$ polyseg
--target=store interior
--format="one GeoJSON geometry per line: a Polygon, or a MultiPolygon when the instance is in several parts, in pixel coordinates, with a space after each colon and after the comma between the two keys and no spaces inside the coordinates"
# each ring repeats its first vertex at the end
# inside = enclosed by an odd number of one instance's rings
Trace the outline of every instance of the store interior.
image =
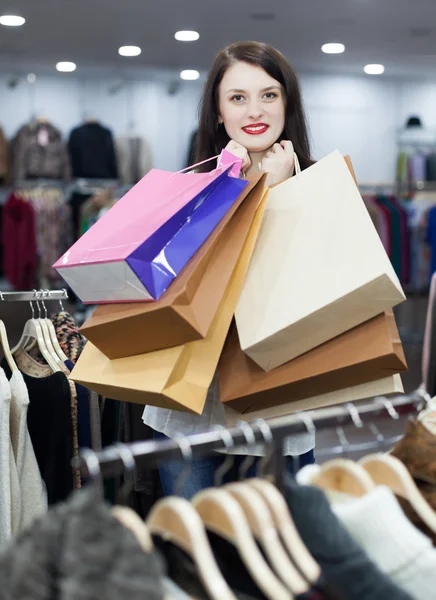
{"type": "MultiPolygon", "coordinates": [[[[49,598],[81,600],[149,597],[158,600],[281,599],[399,600],[431,598],[436,584],[436,445],[427,439],[435,435],[436,351],[436,3],[432,0],[349,0],[271,1],[129,0],[7,0],[0,5],[0,493],[0,582],[7,579],[5,600],[35,598],[19,582],[19,569],[10,569],[18,552],[36,552],[38,531],[49,553],[49,523],[59,537],[59,547],[78,542],[70,529],[117,530],[118,540],[100,537],[120,563],[106,559],[92,538],[88,563],[95,566],[94,590],[84,584],[82,596],[61,589],[49,598]],[[363,316],[303,350],[264,369],[269,374],[347,335],[384,314],[389,324],[390,361],[381,367],[384,379],[371,373],[370,360],[350,375],[347,362],[338,376],[313,355],[312,372],[299,375],[296,396],[288,398],[271,385],[265,407],[253,408],[259,397],[249,386],[236,398],[215,400],[226,415],[222,423],[206,408],[217,381],[223,390],[224,357],[232,332],[238,328],[241,352],[256,369],[263,366],[242,344],[242,316],[238,315],[246,287],[231,312],[213,370],[199,357],[193,384],[188,377],[196,342],[210,339],[212,316],[204,333],[191,281],[207,279],[200,254],[214,236],[200,241],[162,296],[148,296],[158,308],[137,328],[141,301],[117,294],[119,271],[113,271],[113,289],[99,299],[96,292],[111,285],[89,275],[90,301],[78,283],[80,260],[65,277],[69,253],[119,211],[119,233],[100,234],[99,243],[123,247],[132,218],[120,209],[158,169],[171,177],[195,167],[202,93],[215,57],[222,48],[239,41],[258,41],[278,49],[294,70],[300,83],[314,168],[337,151],[346,159],[364,215],[362,229],[370,223],[378,244],[373,256],[387,256],[393,270],[387,279],[404,292],[406,301],[384,301],[383,288],[363,316]],[[215,490],[237,500],[242,529],[212,488],[187,495],[196,460],[219,452],[231,454],[215,474],[215,490]],[[190,311],[198,319],[196,335],[173,344],[161,342],[152,321],[169,296],[177,307],[167,314],[168,330],[190,311]],[[165,380],[150,356],[188,347],[165,380]],[[303,461],[307,451],[287,452],[291,437],[314,434],[314,466],[303,461]],[[324,501],[306,491],[321,488],[333,513],[351,535],[345,542],[335,525],[328,533],[324,501]],[[263,487],[265,472],[285,500],[293,524],[276,505],[263,487]],[[350,497],[368,500],[354,515],[372,522],[367,532],[352,521],[350,497]],[[149,425],[163,422],[145,417],[148,406],[168,410],[166,427],[149,425]],[[170,435],[166,429],[175,406],[187,428],[170,435]],[[20,468],[14,444],[24,449],[24,439],[35,451],[20,468]],[[209,424],[202,432],[186,418],[191,412],[209,424]],[[135,343],[136,352],[124,352],[131,335],[153,341],[135,343]],[[102,501],[123,506],[120,513],[103,511],[102,501]],[[23,377],[19,401],[13,378],[23,377]],[[254,483],[222,483],[254,476],[254,483]],[[165,504],[168,494],[187,504],[165,504]],[[130,545],[129,528],[143,551],[130,545]],[[194,403],[203,385],[202,410],[194,403]],[[415,440],[419,428],[427,432],[426,440],[415,440]],[[114,571],[104,588],[102,573],[114,571]],[[78,494],[79,488],[92,490],[93,497],[78,494]],[[166,481],[160,467],[169,463],[166,481]],[[331,383],[343,375],[348,383],[331,383]],[[254,398],[248,409],[237,408],[254,398]],[[179,397],[173,389],[185,385],[179,397]]],[[[53,551],[42,568],[60,581],[87,561],[73,552],[61,568],[53,551]]],[[[333,206],[324,239],[349,225],[333,206]]],[[[240,249],[226,283],[218,292],[226,299],[243,255],[240,249]]],[[[266,179],[249,180],[247,198],[254,198],[266,179]]],[[[309,285],[312,294],[324,298],[323,282],[309,285]]],[[[263,195],[259,205],[278,194],[283,182],[263,195]]],[[[375,339],[368,339],[368,352],[383,354],[375,339]]],[[[360,270],[359,247],[347,249],[360,270]]],[[[312,330],[324,328],[321,308],[312,330]]],[[[292,282],[282,289],[292,297],[292,282]]],[[[87,254],[82,263],[96,266],[87,254]]]]}

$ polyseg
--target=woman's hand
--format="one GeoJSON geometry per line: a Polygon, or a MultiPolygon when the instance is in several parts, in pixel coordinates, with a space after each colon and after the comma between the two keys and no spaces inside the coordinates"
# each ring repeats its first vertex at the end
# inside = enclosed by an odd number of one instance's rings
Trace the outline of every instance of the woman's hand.
{"type": "Polygon", "coordinates": [[[295,168],[294,161],[294,148],[292,142],[288,141],[284,141],[275,144],[266,154],[261,164],[261,170],[267,172],[266,186],[271,186],[282,182],[291,177],[294,173],[295,168]]]}
{"type": "Polygon", "coordinates": [[[227,145],[225,149],[234,155],[242,160],[242,164],[241,169],[244,174],[248,171],[251,166],[251,160],[248,153],[247,149],[243,146],[235,141],[231,140],[227,145]]]}

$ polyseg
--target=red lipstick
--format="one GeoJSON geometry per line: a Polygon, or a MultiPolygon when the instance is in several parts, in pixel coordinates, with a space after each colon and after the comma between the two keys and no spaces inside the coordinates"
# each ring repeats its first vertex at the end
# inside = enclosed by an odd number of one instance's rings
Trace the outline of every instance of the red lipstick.
{"type": "Polygon", "coordinates": [[[259,135],[264,133],[268,130],[269,126],[267,124],[263,123],[256,123],[244,127],[242,128],[244,132],[250,135],[259,135]]]}

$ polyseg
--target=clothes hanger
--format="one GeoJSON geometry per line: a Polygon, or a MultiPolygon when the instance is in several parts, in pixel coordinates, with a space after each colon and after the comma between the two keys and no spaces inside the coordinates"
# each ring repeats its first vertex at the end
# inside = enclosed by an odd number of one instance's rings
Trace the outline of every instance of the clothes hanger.
{"type": "MultiPolygon", "coordinates": [[[[12,373],[19,371],[18,367],[13,357],[10,347],[6,328],[3,320],[0,320],[0,341],[6,361],[12,373]]],[[[3,294],[0,292],[1,301],[4,301],[3,294]]]]}
{"type": "MultiPolygon", "coordinates": [[[[48,313],[43,299],[43,306],[45,313],[45,320],[46,320],[49,333],[52,344],[55,351],[61,362],[65,364],[65,362],[69,359],[63,351],[59,343],[54,325],[52,321],[48,317],[48,313]]],[[[50,292],[51,291],[47,290],[42,292],[44,300],[44,295],[47,294],[47,299],[50,300],[50,292]]]]}
{"type": "MultiPolygon", "coordinates": [[[[364,468],[359,464],[349,459],[343,458],[338,458],[324,462],[318,470],[314,472],[310,480],[310,484],[325,490],[343,493],[355,497],[361,497],[372,491],[375,487],[374,482],[364,468]]],[[[353,403],[350,403],[345,406],[349,412],[355,427],[359,429],[364,426],[357,409],[353,403]]],[[[342,427],[337,427],[336,432],[342,447],[346,449],[344,451],[346,454],[349,443],[342,427]]],[[[306,414],[305,418],[310,418],[306,414]]]]}
{"type": "Polygon", "coordinates": [[[36,302],[40,312],[38,320],[41,326],[41,328],[47,348],[54,361],[60,366],[64,366],[64,361],[60,357],[56,351],[53,345],[50,333],[48,324],[49,322],[47,309],[42,299],[44,293],[42,290],[39,292],[35,290],[34,291],[37,299],[36,302]],[[42,316],[42,312],[39,305],[39,300],[45,312],[45,317],[42,316]]]}
{"type": "MultiPolygon", "coordinates": [[[[293,596],[277,577],[264,558],[256,543],[248,521],[241,506],[232,494],[224,488],[210,488],[196,494],[191,501],[201,518],[207,529],[213,532],[231,543],[238,550],[240,557],[252,579],[263,593],[270,600],[292,600],[293,596]]],[[[220,482],[232,464],[233,460],[232,456],[228,455],[222,466],[217,471],[215,477],[215,485],[220,482]]],[[[234,441],[229,431],[222,429],[222,439],[227,449],[234,447],[234,441]]]]}
{"type": "Polygon", "coordinates": [[[30,301],[30,305],[32,313],[32,318],[27,321],[24,327],[21,338],[16,346],[11,351],[13,355],[18,351],[26,348],[29,339],[35,340],[36,344],[45,360],[52,370],[54,372],[59,372],[61,369],[50,353],[47,347],[42,329],[38,319],[36,319],[32,301],[30,301]]]}
{"type": "Polygon", "coordinates": [[[124,483],[117,495],[116,503],[112,508],[112,514],[118,520],[128,529],[133,533],[144,552],[149,553],[153,552],[153,541],[149,530],[145,522],[129,507],[124,504],[126,502],[130,492],[133,489],[136,464],[132,451],[125,444],[119,443],[116,446],[124,466],[124,483]]]}
{"type": "MultiPolygon", "coordinates": [[[[253,488],[247,485],[247,482],[241,481],[237,483],[228,484],[223,488],[232,494],[244,512],[253,535],[260,544],[272,568],[293,595],[300,595],[309,591],[309,586],[292,563],[282,544],[268,507],[261,495],[253,488]]],[[[253,446],[257,443],[252,429],[246,422],[239,425],[244,431],[248,446],[253,446]]],[[[239,479],[243,479],[252,463],[252,457],[247,457],[240,469],[239,479]]]]}
{"type": "MultiPolygon", "coordinates": [[[[282,541],[293,561],[308,582],[315,584],[318,580],[321,574],[321,570],[319,566],[308,550],[300,536],[288,507],[284,498],[276,486],[265,478],[262,466],[261,467],[260,477],[247,480],[247,484],[254,489],[262,496],[268,507],[282,541]]],[[[255,423],[259,428],[263,435],[266,446],[273,444],[273,436],[270,427],[264,419],[258,419],[255,423]]]]}
{"type": "MultiPolygon", "coordinates": [[[[389,454],[381,453],[376,453],[363,457],[358,461],[368,473],[371,477],[376,485],[384,485],[390,488],[396,495],[406,499],[419,517],[429,528],[432,532],[436,533],[436,513],[423,496],[406,467],[399,459],[389,454]]],[[[398,418],[400,417],[390,401],[383,399],[382,400],[392,418],[398,418]]],[[[385,438],[373,423],[371,430],[375,434],[378,443],[382,444],[385,438]]]]}
{"type": "MultiPolygon", "coordinates": [[[[167,497],[157,502],[151,510],[146,522],[148,528],[151,533],[171,542],[187,553],[193,561],[203,585],[212,600],[236,600],[236,598],[219,570],[208,539],[204,525],[197,511],[189,501],[180,497],[167,497]]],[[[176,483],[176,491],[183,489],[183,484],[189,472],[192,458],[192,449],[186,437],[174,438],[181,450],[185,463],[185,468],[176,483]]]]}

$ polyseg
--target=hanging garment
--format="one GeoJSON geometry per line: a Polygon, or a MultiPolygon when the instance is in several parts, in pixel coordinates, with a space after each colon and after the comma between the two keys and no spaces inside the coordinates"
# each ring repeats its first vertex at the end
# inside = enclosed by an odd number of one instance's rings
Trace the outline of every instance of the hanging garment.
{"type": "Polygon", "coordinates": [[[436,154],[432,153],[427,157],[426,172],[426,180],[429,181],[436,181],[436,154]]]}
{"type": "Polygon", "coordinates": [[[61,132],[49,122],[39,122],[35,121],[22,127],[17,133],[13,142],[13,162],[14,180],[19,181],[34,178],[45,178],[67,180],[71,178],[71,168],[66,146],[62,139],[61,132]]]}
{"type": "Polygon", "coordinates": [[[10,168],[11,168],[10,153],[7,141],[2,127],[0,127],[0,179],[3,184],[10,184],[11,175],[10,168]]]}
{"type": "MultiPolygon", "coordinates": [[[[56,372],[47,377],[40,378],[22,373],[29,395],[29,403],[27,424],[41,475],[46,485],[49,505],[64,499],[73,491],[73,475],[71,465],[73,454],[73,432],[71,412],[71,392],[67,377],[61,372],[56,372]]],[[[13,376],[7,363],[4,358],[1,364],[9,380],[13,376]]]]}
{"type": "Polygon", "coordinates": [[[424,154],[416,153],[408,158],[408,169],[409,181],[414,182],[422,181],[426,181],[427,175],[426,171],[427,167],[427,158],[424,154]]]}
{"type": "Polygon", "coordinates": [[[41,476],[27,425],[27,417],[29,402],[29,395],[21,372],[17,371],[12,374],[9,384],[11,392],[10,425],[10,436],[17,469],[21,494],[21,515],[19,527],[20,531],[28,527],[38,517],[44,514],[47,510],[47,493],[41,476]]]}
{"type": "Polygon", "coordinates": [[[436,272],[436,207],[432,207],[428,213],[428,241],[430,246],[431,254],[431,263],[430,276],[436,272]]]}
{"type": "Polygon", "coordinates": [[[35,211],[33,205],[16,194],[11,194],[3,207],[2,240],[5,276],[14,289],[33,289],[36,284],[37,270],[38,266],[35,211]]]}
{"type": "MultiPolygon", "coordinates": [[[[66,376],[70,391],[70,407],[72,431],[72,459],[77,458],[79,449],[78,436],[78,398],[76,386],[73,381],[69,379],[70,372],[64,364],[60,363],[59,366],[63,374],[66,376]]],[[[37,363],[28,353],[23,350],[18,350],[14,355],[15,361],[20,370],[27,375],[37,378],[49,378],[53,373],[51,369],[46,363],[42,364],[37,363]]],[[[73,488],[78,490],[81,486],[80,472],[77,468],[72,468],[73,480],[73,488]]]]}
{"type": "Polygon", "coordinates": [[[94,123],[86,123],[72,130],[69,138],[68,147],[71,158],[73,177],[77,178],[118,179],[118,172],[113,137],[110,130],[96,122],[94,123]]]}
{"type": "Polygon", "coordinates": [[[131,600],[164,600],[162,578],[164,573],[162,561],[156,553],[145,553],[130,530],[123,526],[111,513],[110,508],[102,503],[96,490],[91,487],[85,491],[76,493],[69,502],[53,507],[46,516],[37,520],[33,526],[17,537],[12,544],[0,549],[0,600],[119,600],[123,598],[131,600]]]}
{"type": "Polygon", "coordinates": [[[353,538],[365,551],[370,559],[374,561],[383,573],[387,575],[400,587],[409,593],[412,598],[419,600],[432,597],[436,588],[436,551],[433,547],[432,541],[413,526],[404,514],[392,491],[385,486],[379,486],[361,498],[351,498],[347,501],[333,504],[332,508],[353,538]]]}
{"type": "Polygon", "coordinates": [[[10,501],[9,510],[9,515],[6,513],[6,519],[10,525],[10,534],[15,535],[20,530],[21,514],[21,494],[19,477],[14,453],[11,440],[10,417],[11,412],[12,396],[10,387],[4,371],[0,368],[0,384],[1,390],[4,400],[3,407],[2,430],[1,434],[2,440],[2,446],[3,464],[6,466],[5,471],[0,470],[0,477],[4,476],[8,486],[8,500],[10,501]]]}
{"type": "Polygon", "coordinates": [[[60,188],[37,188],[29,191],[30,200],[35,210],[39,261],[39,277],[42,282],[47,282],[47,287],[51,287],[54,281],[60,281],[60,277],[52,267],[52,265],[62,253],[66,251],[72,241],[71,218],[71,208],[65,201],[64,195],[60,188]]]}
{"type": "Polygon", "coordinates": [[[137,136],[126,135],[117,137],[115,141],[118,165],[120,183],[134,185],[152,169],[153,165],[153,156],[151,146],[147,139],[137,136]]]}
{"type": "Polygon", "coordinates": [[[436,486],[436,436],[420,421],[415,420],[408,422],[404,436],[394,447],[391,454],[399,459],[407,468],[413,478],[427,483],[436,486]]]}
{"type": "Polygon", "coordinates": [[[370,559],[342,525],[332,510],[324,493],[319,489],[309,486],[300,486],[290,478],[286,478],[286,499],[295,524],[304,543],[321,568],[327,591],[334,597],[351,600],[411,600],[411,596],[392,582],[370,559]]]}

